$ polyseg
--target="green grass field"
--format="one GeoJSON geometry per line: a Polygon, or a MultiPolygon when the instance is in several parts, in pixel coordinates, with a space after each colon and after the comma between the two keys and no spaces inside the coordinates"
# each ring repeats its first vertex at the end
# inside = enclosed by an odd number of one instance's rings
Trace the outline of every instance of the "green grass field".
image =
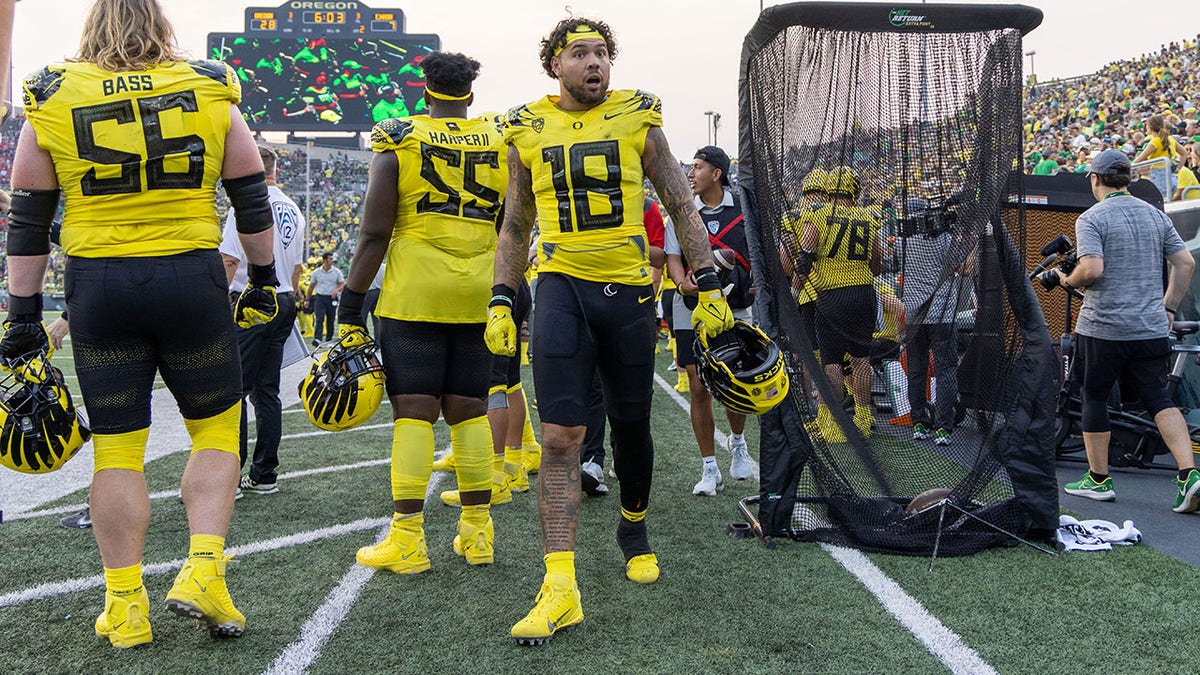
{"type": "MultiPolygon", "coordinates": [[[[754,484],[726,480],[726,490],[714,499],[691,496],[700,466],[687,416],[674,399],[658,389],[653,410],[657,465],[648,527],[664,571],[658,584],[640,587],[626,580],[614,535],[619,506],[615,479],[609,497],[584,498],[579,532],[578,575],[587,619],[541,648],[518,648],[507,629],[530,608],[543,572],[534,492],[495,508],[497,563],[473,569],[451,552],[457,510],[441,504],[435,493],[453,486],[453,476],[439,473],[425,522],[433,570],[411,578],[357,568],[354,550],[375,540],[390,513],[388,474],[390,411],[383,407],[363,430],[288,438],[314,431],[303,414],[285,413],[280,494],[248,495],[237,504],[228,544],[255,547],[230,568],[230,587],[249,624],[242,639],[216,642],[184,621],[155,609],[151,647],[120,652],[93,636],[92,623],[104,604],[102,586],[55,584],[97,576],[101,566],[91,532],[61,529],[54,515],[0,524],[0,673],[147,673],[264,672],[283,656],[278,673],[307,669],[314,673],[573,672],[669,673],[898,672],[1195,672],[1200,652],[1195,631],[1200,572],[1144,546],[1051,557],[1024,547],[992,550],[971,557],[940,560],[932,574],[925,559],[875,555],[865,557],[945,628],[930,639],[910,610],[889,613],[872,592],[820,545],[783,542],[772,552],[752,540],[729,540],[725,525],[738,519],[736,500],[755,491],[754,484]],[[317,532],[305,543],[280,538],[317,532]],[[337,467],[377,461],[348,471],[337,467]],[[959,641],[945,647],[947,633],[959,641]]],[[[183,505],[172,496],[157,499],[146,547],[146,566],[177,560],[186,552],[187,530],[183,505]]],[[[186,456],[177,454],[150,463],[147,476],[151,492],[176,490],[186,456]]],[[[171,568],[146,579],[154,606],[160,604],[175,573],[171,568]]],[[[83,503],[84,490],[48,506],[83,503]]],[[[439,451],[448,446],[448,430],[435,427],[439,451]]],[[[757,447],[757,429],[750,423],[751,448],[757,447]]],[[[673,382],[663,359],[658,371],[673,382]]]]}

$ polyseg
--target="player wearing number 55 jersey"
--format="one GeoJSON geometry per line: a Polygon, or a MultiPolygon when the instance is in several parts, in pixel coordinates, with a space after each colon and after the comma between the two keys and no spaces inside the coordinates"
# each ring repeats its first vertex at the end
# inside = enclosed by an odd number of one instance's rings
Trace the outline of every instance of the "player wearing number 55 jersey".
{"type": "Polygon", "coordinates": [[[644,177],[649,177],[671,213],[683,251],[690,262],[701,290],[696,316],[708,335],[732,328],[732,316],[719,287],[706,231],[695,208],[688,183],[662,132],[661,103],[653,94],[628,90],[608,91],[609,69],[617,47],[607,24],[575,17],[561,21],[541,44],[543,70],[561,84],[559,93],[511,110],[505,123],[510,178],[504,219],[501,230],[486,338],[493,353],[512,356],[518,343],[511,308],[524,269],[530,233],[536,215],[541,235],[532,352],[543,437],[543,453],[538,484],[546,573],[533,610],[510,631],[520,644],[543,644],[559,629],[584,619],[574,569],[575,534],[580,495],[580,445],[584,437],[588,397],[594,373],[599,372],[611,426],[615,469],[621,486],[621,513],[616,535],[630,580],[647,584],[659,579],[659,563],[648,542],[645,519],[654,457],[649,423],[656,324],[642,207],[644,177]]]}
{"type": "Polygon", "coordinates": [[[241,95],[236,75],[222,63],[181,61],[171,27],[155,0],[96,0],[87,18],[77,60],[38,71],[24,82],[26,122],[14,158],[12,215],[8,243],[11,310],[0,352],[34,350],[42,346],[29,339],[40,334],[41,292],[49,247],[49,230],[61,190],[67,201],[60,242],[67,255],[66,292],[80,388],[94,432],[95,472],[89,502],[107,586],[105,609],[95,623],[95,632],[121,648],[151,641],[148,598],[141,580],[142,544],[151,514],[142,462],[149,432],[152,388],[157,373],[175,398],[193,443],[181,487],[191,533],[190,554],[166,599],[167,610],[202,623],[216,636],[240,636],[246,620],[231,602],[225,582],[224,540],[237,483],[240,369],[219,247],[221,230],[214,202],[216,182],[221,177],[234,209],[249,265],[249,283],[234,309],[240,326],[267,322],[276,314],[272,219],[260,155],[236,105],[241,95]]]}
{"type": "MultiPolygon", "coordinates": [[[[874,212],[855,203],[860,190],[859,175],[851,168],[842,166],[826,175],[826,191],[830,198],[829,203],[807,211],[801,216],[802,233],[796,272],[807,276],[817,294],[815,315],[816,337],[823,368],[830,382],[833,395],[840,398],[844,389],[842,369],[843,357],[848,354],[851,362],[851,389],[855,404],[854,423],[865,437],[870,434],[873,416],[870,406],[870,347],[877,319],[877,300],[872,278],[880,271],[881,251],[878,244],[879,216],[874,212]]],[[[840,442],[846,439],[835,423],[826,400],[818,406],[817,427],[826,441],[840,442]]]]}
{"type": "Polygon", "coordinates": [[[423,506],[434,457],[434,424],[441,413],[449,426],[463,509],[452,548],[472,565],[493,562],[493,524],[489,512],[493,471],[492,439],[485,410],[492,360],[483,339],[496,239],[496,220],[508,175],[501,159],[502,138],[494,119],[466,119],[480,63],[461,54],[434,52],[423,59],[430,116],[384,120],[372,130],[373,161],[370,172],[363,222],[338,314],[342,341],[363,337],[362,300],[386,252],[389,260],[375,313],[381,318],[378,338],[394,420],[391,477],[394,517],[387,539],[359,550],[356,559],[363,565],[404,574],[420,573],[430,567],[423,529],[423,506]]]}

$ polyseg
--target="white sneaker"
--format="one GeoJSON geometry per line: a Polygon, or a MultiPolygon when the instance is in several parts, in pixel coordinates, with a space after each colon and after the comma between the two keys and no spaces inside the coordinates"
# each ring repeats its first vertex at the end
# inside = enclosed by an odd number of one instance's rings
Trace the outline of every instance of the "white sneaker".
{"type": "Polygon", "coordinates": [[[731,435],[728,442],[728,448],[732,458],[730,472],[731,477],[736,480],[742,480],[752,478],[757,468],[757,464],[750,456],[748,452],[748,447],[745,441],[744,436],[739,440],[735,442],[734,437],[731,435]]]}
{"type": "Polygon", "coordinates": [[[602,467],[593,461],[589,461],[582,464],[581,469],[581,482],[583,490],[590,496],[602,496],[608,494],[609,490],[604,481],[604,473],[602,467]]]}
{"type": "Polygon", "coordinates": [[[698,483],[694,486],[693,495],[715,496],[717,492],[724,489],[723,480],[718,467],[714,464],[705,463],[703,470],[702,477],[698,483]]]}

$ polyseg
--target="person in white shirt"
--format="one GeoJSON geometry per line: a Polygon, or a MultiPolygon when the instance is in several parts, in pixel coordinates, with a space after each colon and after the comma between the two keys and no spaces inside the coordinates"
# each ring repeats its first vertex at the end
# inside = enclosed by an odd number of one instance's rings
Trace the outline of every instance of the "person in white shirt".
{"type": "MultiPolygon", "coordinates": [[[[302,212],[276,185],[276,153],[268,147],[259,144],[259,151],[264,166],[269,199],[275,223],[274,253],[280,281],[277,291],[279,311],[269,323],[249,328],[237,328],[237,337],[242,365],[242,393],[255,408],[257,437],[249,473],[240,480],[239,489],[262,494],[277,492],[276,484],[281,427],[280,373],[284,346],[295,322],[297,308],[294,296],[300,273],[306,225],[302,212]]],[[[220,251],[226,271],[231,296],[237,298],[248,282],[246,257],[238,238],[236,216],[231,208],[225,224],[220,251]]],[[[244,467],[248,454],[246,406],[242,405],[239,456],[244,467]]]]}

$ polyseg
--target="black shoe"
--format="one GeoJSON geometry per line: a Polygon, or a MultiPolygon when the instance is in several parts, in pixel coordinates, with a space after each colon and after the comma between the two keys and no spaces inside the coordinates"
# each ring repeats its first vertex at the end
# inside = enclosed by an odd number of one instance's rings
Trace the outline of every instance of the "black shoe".
{"type": "Polygon", "coordinates": [[[72,529],[89,529],[93,527],[89,508],[86,508],[80,512],[60,519],[60,525],[65,528],[72,529]]]}

